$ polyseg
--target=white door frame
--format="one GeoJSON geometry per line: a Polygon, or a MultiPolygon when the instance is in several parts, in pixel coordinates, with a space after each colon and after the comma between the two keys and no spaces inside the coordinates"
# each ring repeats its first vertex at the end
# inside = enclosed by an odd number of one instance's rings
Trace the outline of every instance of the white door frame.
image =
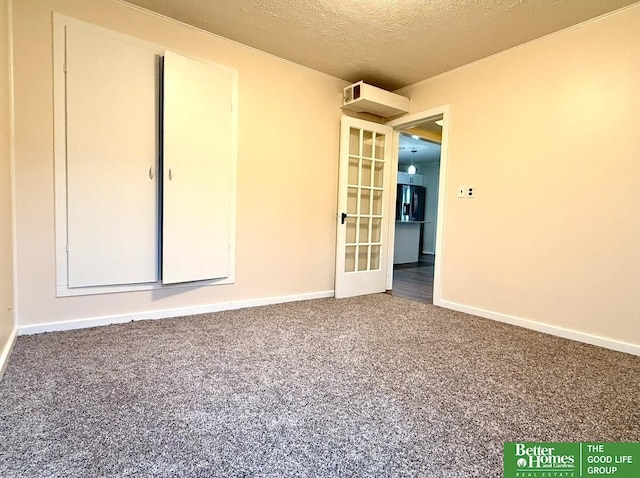
{"type": "MultiPolygon", "coordinates": [[[[397,118],[384,124],[394,128],[393,152],[394,156],[392,164],[397,172],[399,141],[399,130],[405,129],[437,116],[443,116],[443,123],[439,179],[438,201],[436,235],[434,272],[433,305],[441,305],[442,293],[442,273],[444,242],[446,184],[450,119],[450,105],[444,105],[397,118]]],[[[395,231],[395,227],[389,227],[389,231],[387,263],[387,290],[391,290],[393,283],[393,268],[395,231]]],[[[396,188],[392,188],[390,196],[389,210],[391,215],[395,216],[396,188]]],[[[395,217],[391,223],[395,224],[395,217]]]]}

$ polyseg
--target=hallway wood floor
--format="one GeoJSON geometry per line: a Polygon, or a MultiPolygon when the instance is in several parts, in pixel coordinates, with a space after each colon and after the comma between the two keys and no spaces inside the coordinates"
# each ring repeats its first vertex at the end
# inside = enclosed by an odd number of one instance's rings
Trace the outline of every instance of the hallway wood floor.
{"type": "Polygon", "coordinates": [[[421,255],[418,263],[402,264],[394,265],[393,288],[391,292],[392,295],[414,300],[422,303],[429,304],[433,304],[434,255],[421,255]]]}

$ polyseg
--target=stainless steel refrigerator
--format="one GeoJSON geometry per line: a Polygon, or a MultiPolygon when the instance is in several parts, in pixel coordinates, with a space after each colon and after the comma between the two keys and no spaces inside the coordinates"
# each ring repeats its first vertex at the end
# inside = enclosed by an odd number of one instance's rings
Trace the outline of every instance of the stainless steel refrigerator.
{"type": "Polygon", "coordinates": [[[396,214],[396,221],[409,222],[423,222],[425,217],[426,188],[422,186],[398,184],[397,189],[396,214]]]}

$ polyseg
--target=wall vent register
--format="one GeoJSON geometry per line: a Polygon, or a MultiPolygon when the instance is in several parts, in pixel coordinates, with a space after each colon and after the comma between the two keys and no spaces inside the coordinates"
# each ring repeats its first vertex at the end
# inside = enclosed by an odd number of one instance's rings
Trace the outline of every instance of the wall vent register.
{"type": "Polygon", "coordinates": [[[342,109],[360,113],[362,112],[374,114],[383,117],[389,117],[398,115],[409,112],[409,98],[396,94],[360,81],[343,89],[343,102],[342,109]]]}

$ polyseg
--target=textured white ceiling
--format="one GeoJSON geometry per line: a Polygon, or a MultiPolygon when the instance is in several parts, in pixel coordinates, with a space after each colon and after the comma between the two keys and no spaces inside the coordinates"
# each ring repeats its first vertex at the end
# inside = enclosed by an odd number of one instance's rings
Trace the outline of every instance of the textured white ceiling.
{"type": "Polygon", "coordinates": [[[125,0],[131,3],[247,45],[351,82],[362,80],[377,86],[392,90],[427,78],[638,1],[636,0],[240,0],[125,0]]]}
{"type": "Polygon", "coordinates": [[[441,145],[423,140],[413,138],[409,136],[400,135],[399,142],[399,165],[403,170],[405,166],[412,163],[416,164],[439,161],[441,153],[441,145]]]}

